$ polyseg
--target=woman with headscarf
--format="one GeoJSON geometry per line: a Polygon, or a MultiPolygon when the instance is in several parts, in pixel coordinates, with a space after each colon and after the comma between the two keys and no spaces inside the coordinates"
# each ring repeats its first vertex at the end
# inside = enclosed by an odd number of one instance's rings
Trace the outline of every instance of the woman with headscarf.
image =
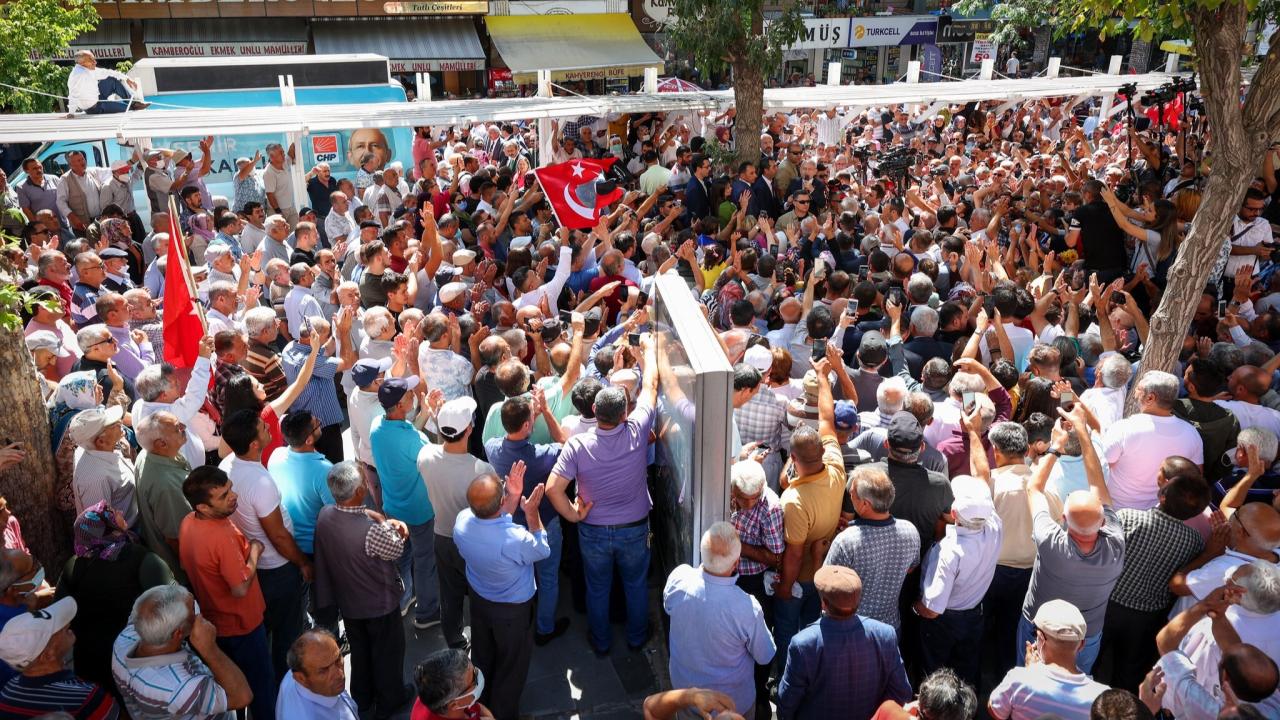
{"type": "Polygon", "coordinates": [[[76,599],[79,610],[71,625],[75,634],[74,665],[78,676],[109,688],[115,688],[111,670],[112,646],[117,636],[126,626],[134,603],[140,594],[150,588],[175,582],[168,566],[155,554],[142,545],[137,535],[129,531],[123,513],[102,501],[86,509],[76,518],[73,528],[74,555],[66,563],[55,593],[58,599],[69,596],[76,599]]]}
{"type": "Polygon", "coordinates": [[[207,213],[202,212],[192,216],[189,221],[190,233],[186,240],[190,257],[198,259],[204,258],[207,247],[213,240],[215,236],[212,217],[207,213]]]}
{"type": "Polygon", "coordinates": [[[103,217],[99,222],[101,237],[107,241],[108,247],[117,248],[128,253],[129,274],[135,285],[140,285],[144,268],[144,259],[140,249],[133,239],[132,229],[127,219],[112,217],[103,217]]]}
{"type": "MultiPolygon", "coordinates": [[[[81,371],[68,374],[60,380],[49,414],[49,423],[51,430],[51,446],[55,462],[55,479],[54,490],[56,506],[61,510],[71,512],[75,507],[72,486],[76,445],[66,431],[77,414],[83,410],[104,406],[101,385],[97,382],[95,373],[91,371],[81,371]]],[[[121,384],[117,383],[108,404],[119,404],[128,409],[128,399],[121,384]]],[[[127,437],[121,439],[123,453],[131,459],[133,454],[127,437]]]]}

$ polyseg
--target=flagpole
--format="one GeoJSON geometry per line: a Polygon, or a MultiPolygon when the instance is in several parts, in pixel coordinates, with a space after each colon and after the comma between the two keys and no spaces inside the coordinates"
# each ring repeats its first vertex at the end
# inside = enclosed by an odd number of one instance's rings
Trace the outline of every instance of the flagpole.
{"type": "Polygon", "coordinates": [[[204,308],[199,298],[195,281],[188,259],[185,238],[181,232],[181,228],[175,195],[169,195],[170,231],[176,233],[174,239],[180,253],[180,261],[185,281],[193,304],[197,309],[202,327],[202,336],[208,332],[208,326],[204,308]]]}

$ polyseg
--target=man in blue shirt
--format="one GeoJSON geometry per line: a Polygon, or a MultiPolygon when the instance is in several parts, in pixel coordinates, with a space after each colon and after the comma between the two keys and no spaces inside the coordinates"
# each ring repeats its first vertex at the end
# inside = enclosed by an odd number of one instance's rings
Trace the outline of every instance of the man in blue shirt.
{"type": "MultiPolygon", "coordinates": [[[[292,521],[294,538],[300,550],[314,561],[314,538],[316,523],[320,511],[324,506],[335,502],[326,480],[333,464],[314,448],[321,434],[321,422],[305,409],[287,413],[281,421],[281,431],[288,449],[273,453],[267,468],[281,495],[281,505],[292,521]]],[[[310,611],[317,623],[336,635],[338,617],[336,608],[317,608],[313,606],[310,611]]],[[[311,593],[311,599],[314,604],[315,595],[311,593]]]]}
{"type": "Polygon", "coordinates": [[[314,365],[310,379],[291,407],[308,410],[320,421],[321,431],[315,443],[316,449],[332,463],[342,462],[343,457],[342,427],[343,413],[337,397],[336,374],[350,370],[358,359],[354,346],[349,340],[354,314],[350,309],[345,308],[336,313],[332,329],[329,322],[320,318],[309,318],[309,324],[300,325],[297,340],[289,343],[280,355],[282,371],[290,383],[295,382],[312,351],[308,339],[313,333],[319,334],[321,344],[327,344],[332,334],[336,339],[336,356],[330,357],[323,348],[314,365]]]}
{"type": "MultiPolygon", "coordinates": [[[[534,385],[531,396],[519,396],[507,399],[499,410],[506,437],[493,439],[485,444],[486,455],[497,473],[506,477],[517,462],[523,461],[525,466],[522,495],[530,495],[537,486],[545,484],[559,456],[564,433],[545,399],[542,388],[534,385]],[[554,443],[535,444],[528,441],[537,416],[544,417],[554,443]]],[[[537,511],[547,535],[551,555],[535,564],[537,583],[537,617],[535,642],[540,647],[566,632],[570,623],[569,618],[555,618],[558,599],[558,578],[563,536],[559,516],[549,499],[544,498],[537,511]]],[[[522,510],[517,507],[513,519],[518,525],[529,526],[522,510]]]]}
{"type": "Polygon", "coordinates": [[[378,399],[386,414],[374,420],[370,432],[370,447],[383,492],[383,509],[389,517],[402,521],[408,526],[410,537],[398,566],[405,586],[401,609],[407,609],[416,591],[415,627],[426,629],[440,622],[439,592],[434,550],[434,510],[416,463],[419,452],[429,441],[420,429],[406,419],[414,406],[415,395],[412,391],[420,385],[418,376],[387,379],[378,390],[378,399]]]}
{"type": "Polygon", "coordinates": [[[521,497],[524,469],[519,463],[507,477],[505,493],[503,481],[493,474],[485,473],[473,481],[467,492],[468,508],[459,513],[454,527],[454,542],[466,563],[471,605],[471,657],[478,671],[491,680],[478,701],[490,708],[497,720],[517,720],[520,696],[526,681],[533,648],[533,597],[535,592],[534,565],[551,554],[538,511],[544,492],[544,485],[537,485],[526,499],[521,497]],[[516,524],[510,515],[518,501],[522,505],[528,524],[528,530],[516,524]]]}
{"type": "Polygon", "coordinates": [[[814,584],[821,600],[824,616],[794,636],[787,652],[787,661],[779,687],[778,716],[784,720],[798,720],[840,717],[870,718],[885,699],[906,703],[913,695],[898,649],[896,633],[891,625],[857,615],[862,593],[861,579],[852,569],[837,565],[825,565],[815,573],[814,584]]]}

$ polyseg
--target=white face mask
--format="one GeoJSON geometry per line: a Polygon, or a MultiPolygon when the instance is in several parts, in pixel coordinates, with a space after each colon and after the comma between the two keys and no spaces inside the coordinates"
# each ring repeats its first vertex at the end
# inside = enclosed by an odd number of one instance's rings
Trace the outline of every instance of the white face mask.
{"type": "Polygon", "coordinates": [[[475,684],[474,689],[455,699],[454,703],[470,697],[470,701],[460,707],[465,708],[479,702],[481,696],[482,696],[485,685],[483,673],[478,668],[474,668],[474,680],[475,684]]]}

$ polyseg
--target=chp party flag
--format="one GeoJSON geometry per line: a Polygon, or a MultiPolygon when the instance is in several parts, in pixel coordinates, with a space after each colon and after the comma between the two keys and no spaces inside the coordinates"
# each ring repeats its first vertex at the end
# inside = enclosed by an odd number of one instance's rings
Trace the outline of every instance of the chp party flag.
{"type": "Polygon", "coordinates": [[[595,227],[604,213],[606,207],[622,198],[624,192],[615,181],[605,179],[605,174],[616,158],[599,159],[578,159],[563,163],[545,166],[535,170],[536,175],[559,223],[563,226],[572,229],[587,229],[595,227]]]}
{"type": "Polygon", "coordinates": [[[191,272],[174,197],[171,194],[169,212],[169,241],[165,274],[164,307],[162,322],[164,342],[164,360],[177,367],[188,368],[193,367],[199,355],[199,344],[205,332],[205,325],[202,310],[198,303],[195,283],[191,272]]]}

